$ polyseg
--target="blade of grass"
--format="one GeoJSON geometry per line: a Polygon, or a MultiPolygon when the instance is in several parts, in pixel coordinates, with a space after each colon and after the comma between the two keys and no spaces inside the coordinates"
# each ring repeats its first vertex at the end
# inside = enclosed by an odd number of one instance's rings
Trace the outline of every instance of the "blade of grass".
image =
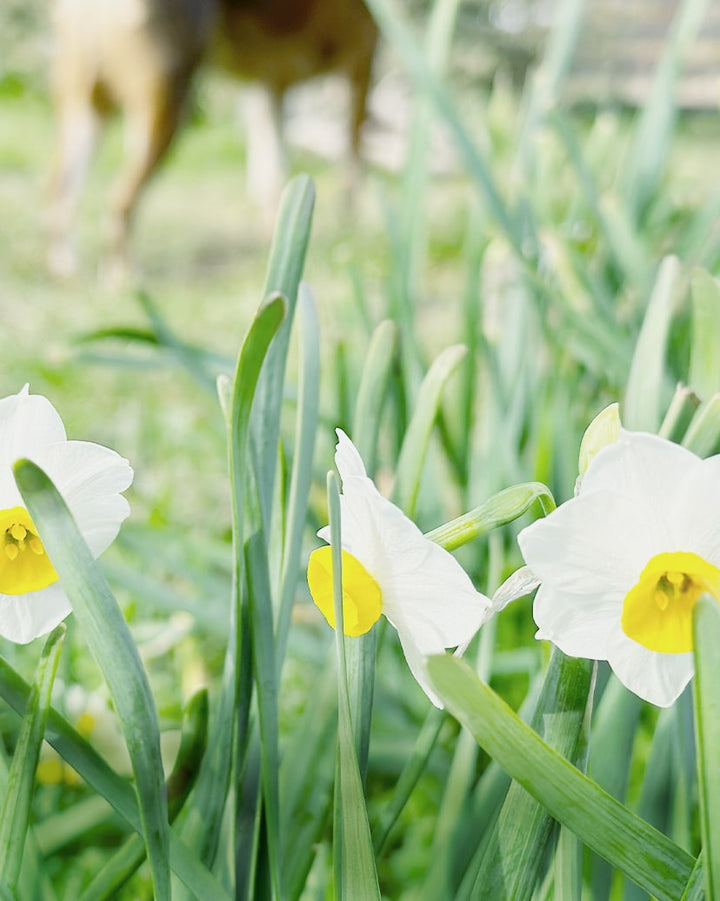
{"type": "Polygon", "coordinates": [[[717,689],[720,682],[720,659],[717,654],[720,638],[720,607],[714,597],[703,595],[698,600],[693,610],[693,622],[695,677],[693,685],[695,704],[697,763],[699,779],[700,813],[701,836],[705,863],[705,887],[708,900],[716,898],[720,888],[720,770],[717,763],[720,758],[720,697],[717,689]]]}
{"type": "Polygon", "coordinates": [[[170,899],[169,831],[158,722],[153,695],[136,646],[118,605],[99,566],[94,560],[61,496],[45,473],[31,461],[21,460],[14,465],[16,482],[83,631],[90,650],[106,681],[123,730],[135,778],[144,836],[157,900],[170,899]]]}
{"type": "Polygon", "coordinates": [[[23,720],[9,772],[0,814],[0,872],[4,886],[11,894],[16,891],[20,874],[24,848],[30,816],[35,775],[49,710],[51,693],[66,630],[65,624],[61,624],[55,628],[46,641],[35,674],[31,694],[23,720]]]}
{"type": "Polygon", "coordinates": [[[567,761],[547,746],[538,735],[522,723],[507,705],[479,679],[467,664],[455,657],[446,655],[429,657],[428,669],[433,685],[449,711],[468,728],[482,747],[518,782],[544,805],[552,816],[572,830],[587,845],[626,873],[661,901],[673,901],[681,895],[694,864],[692,857],[608,795],[567,761]]]}

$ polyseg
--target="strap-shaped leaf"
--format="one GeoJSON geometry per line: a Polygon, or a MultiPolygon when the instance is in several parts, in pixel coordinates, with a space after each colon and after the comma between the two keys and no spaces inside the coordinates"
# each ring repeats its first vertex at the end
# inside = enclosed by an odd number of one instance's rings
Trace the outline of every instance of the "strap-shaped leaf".
{"type": "Polygon", "coordinates": [[[118,605],[101,570],[84,541],[64,501],[46,474],[30,460],[20,460],[14,466],[16,482],[49,556],[66,592],[93,656],[107,683],[123,730],[135,778],[142,826],[157,900],[170,899],[169,831],[158,721],[153,695],[136,646],[118,605]]]}
{"type": "Polygon", "coordinates": [[[53,630],[46,642],[36,670],[31,694],[23,721],[10,768],[0,816],[0,872],[4,888],[11,892],[16,890],[21,868],[25,838],[29,822],[35,775],[50,705],[50,698],[66,628],[63,623],[53,630]]]}
{"type": "Polygon", "coordinates": [[[573,831],[589,847],[621,869],[648,892],[662,901],[676,901],[682,895],[695,860],[664,835],[631,812],[554,751],[507,706],[473,671],[464,661],[449,655],[429,657],[428,670],[434,686],[445,706],[472,733],[479,745],[548,810],[553,817],[573,831]]]}
{"type": "Polygon", "coordinates": [[[697,739],[697,757],[700,793],[701,831],[705,864],[705,882],[707,899],[717,898],[720,891],[720,770],[718,763],[720,752],[720,695],[717,690],[720,683],[720,658],[717,653],[720,642],[720,605],[715,598],[704,594],[698,601],[693,611],[694,650],[696,674],[694,684],[697,739]]]}

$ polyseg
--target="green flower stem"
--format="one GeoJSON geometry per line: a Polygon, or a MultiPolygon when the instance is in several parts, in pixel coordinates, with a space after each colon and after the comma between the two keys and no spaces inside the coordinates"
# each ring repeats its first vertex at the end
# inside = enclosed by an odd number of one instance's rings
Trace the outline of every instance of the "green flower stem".
{"type": "Polygon", "coordinates": [[[691,421],[697,410],[701,400],[694,391],[684,385],[678,385],[669,406],[659,431],[660,436],[679,443],[683,441],[691,421]]]}
{"type": "Polygon", "coordinates": [[[93,558],[65,502],[47,475],[30,460],[19,460],[13,467],[18,487],[66,592],[91,652],[107,684],[122,726],[135,778],[138,803],[156,896],[159,901],[170,899],[169,830],[158,721],[153,695],[138,651],[119,607],[99,566],[93,558]]]}
{"type": "Polygon", "coordinates": [[[695,701],[695,715],[697,734],[696,749],[699,780],[701,834],[705,860],[705,884],[707,899],[713,899],[719,896],[720,890],[720,768],[717,763],[720,758],[720,695],[717,688],[720,683],[720,659],[716,651],[720,645],[720,606],[715,598],[704,594],[698,601],[693,611],[695,678],[693,685],[695,701]]]}
{"type": "MultiPolygon", "coordinates": [[[[512,782],[482,861],[474,876],[474,888],[467,897],[476,897],[480,890],[487,892],[489,897],[505,897],[529,901],[535,889],[551,835],[553,820],[544,807],[517,782],[512,782]]],[[[533,724],[548,745],[564,757],[574,762],[584,755],[586,748],[585,738],[589,714],[589,703],[594,685],[595,665],[592,661],[568,657],[554,649],[533,724]]]]}
{"type": "Polygon", "coordinates": [[[357,756],[350,705],[343,619],[341,531],[339,490],[336,475],[330,471],[327,478],[329,521],[331,533],[336,644],[338,659],[338,749],[336,769],[333,845],[335,885],[338,901],[381,901],[362,781],[357,756]]]}
{"type": "Polygon", "coordinates": [[[701,457],[708,457],[720,451],[720,393],[716,393],[704,404],[698,409],[683,439],[683,445],[701,457]]]}
{"type": "MultiPolygon", "coordinates": [[[[189,701],[183,719],[180,744],[172,771],[167,781],[168,815],[171,823],[175,820],[194,786],[206,745],[209,705],[207,689],[201,689],[189,701]]],[[[82,901],[102,901],[116,897],[117,893],[136,871],[145,858],[145,849],[141,836],[134,832],[95,876],[80,897],[82,901]]]]}
{"type": "Polygon", "coordinates": [[[0,870],[3,886],[11,895],[16,891],[20,874],[23,851],[30,815],[35,774],[50,707],[50,698],[66,628],[62,623],[54,629],[45,643],[36,671],[31,693],[10,768],[0,816],[0,870]]]}

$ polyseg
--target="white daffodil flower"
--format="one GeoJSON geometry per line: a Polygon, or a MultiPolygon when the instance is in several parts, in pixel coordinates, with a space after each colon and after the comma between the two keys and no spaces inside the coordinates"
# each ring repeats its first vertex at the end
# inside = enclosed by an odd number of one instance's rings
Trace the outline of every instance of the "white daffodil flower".
{"type": "Polygon", "coordinates": [[[526,562],[541,584],[534,603],[534,617],[539,629],[536,637],[550,640],[567,655],[607,661],[619,679],[635,694],[659,706],[670,706],[693,676],[692,606],[705,591],[720,599],[720,455],[703,460],[685,448],[654,435],[620,430],[617,440],[599,451],[589,464],[577,496],[521,532],[517,539],[526,562]]]}
{"type": "MultiPolygon", "coordinates": [[[[425,676],[425,660],[427,656],[444,652],[448,648],[465,647],[491,612],[490,600],[475,590],[470,578],[451,554],[425,537],[416,525],[396,506],[381,495],[367,474],[359,453],[345,433],[339,428],[335,462],[342,481],[341,522],[344,632],[351,637],[367,633],[383,613],[397,631],[406,659],[413,675],[435,706],[443,706],[425,676]]],[[[313,551],[308,564],[308,582],[313,599],[331,626],[335,627],[333,599],[331,549],[329,545],[313,551]]],[[[325,526],[317,535],[329,543],[330,529],[325,526]]]]}
{"type": "Polygon", "coordinates": [[[41,395],[30,395],[27,384],[20,393],[0,399],[0,635],[16,643],[26,643],[50,631],[72,611],[69,602],[15,483],[11,465],[20,458],[28,458],[46,472],[65,501],[93,555],[101,554],[117,535],[121,523],[129,513],[129,505],[121,494],[131,483],[133,474],[128,462],[112,450],[94,443],[68,440],[60,417],[48,399],[41,395]]]}

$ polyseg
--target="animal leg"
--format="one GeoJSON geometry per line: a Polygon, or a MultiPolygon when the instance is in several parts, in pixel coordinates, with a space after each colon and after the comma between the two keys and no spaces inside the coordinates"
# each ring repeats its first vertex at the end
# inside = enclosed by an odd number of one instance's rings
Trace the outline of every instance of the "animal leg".
{"type": "Polygon", "coordinates": [[[158,163],[169,146],[176,131],[189,79],[181,85],[157,84],[142,97],[142,101],[126,107],[125,138],[126,165],[112,192],[110,208],[109,237],[109,277],[115,281],[123,281],[128,271],[130,262],[129,243],[129,233],[140,192],[154,171],[158,163]]]}
{"type": "Polygon", "coordinates": [[[361,181],[364,168],[361,152],[362,129],[367,118],[368,108],[367,108],[372,78],[372,69],[375,46],[374,42],[367,48],[367,52],[357,58],[354,65],[348,71],[351,93],[350,146],[350,154],[346,169],[346,183],[345,188],[348,198],[351,202],[361,181]]]}
{"type": "Polygon", "coordinates": [[[252,83],[243,88],[242,105],[246,129],[247,162],[246,171],[247,194],[251,201],[259,208],[265,230],[271,233],[285,181],[287,168],[282,129],[282,93],[259,83],[252,83]]]}
{"type": "Polygon", "coordinates": [[[100,117],[88,96],[87,100],[78,98],[66,103],[61,100],[57,115],[57,141],[51,181],[48,231],[49,229],[48,267],[52,273],[64,277],[72,275],[77,269],[76,252],[71,232],[80,194],[85,181],[97,138],[100,117]]]}

